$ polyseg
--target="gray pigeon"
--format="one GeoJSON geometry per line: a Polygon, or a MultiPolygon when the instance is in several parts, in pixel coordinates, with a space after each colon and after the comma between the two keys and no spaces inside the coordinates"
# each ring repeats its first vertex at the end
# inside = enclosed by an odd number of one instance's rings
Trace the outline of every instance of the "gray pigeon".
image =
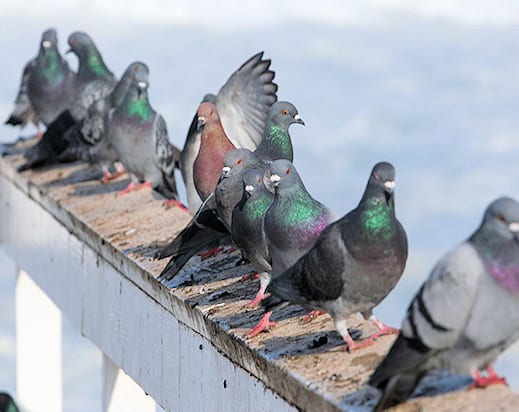
{"type": "Polygon", "coordinates": [[[502,197],[490,204],[478,229],[465,241],[445,255],[436,265],[410,305],[399,336],[384,359],[369,380],[368,384],[383,391],[382,397],[376,409],[378,411],[406,400],[425,374],[432,369],[442,369],[461,374],[472,374],[478,387],[504,381],[496,375],[491,366],[499,354],[519,338],[519,317],[510,315],[519,313],[519,203],[512,199],[502,197]],[[488,378],[483,378],[478,372],[487,367],[488,378]]]}
{"type": "MultiPolygon", "coordinates": [[[[270,274],[273,280],[278,277],[312,247],[321,232],[332,222],[337,218],[334,212],[315,199],[308,193],[293,164],[284,158],[272,162],[269,167],[270,173],[270,181],[275,190],[275,197],[265,215],[263,225],[264,239],[270,260],[272,269],[270,274]]],[[[255,336],[273,324],[270,320],[271,311],[269,311],[255,327],[248,332],[247,336],[255,336]]],[[[265,296],[263,286],[270,281],[263,282],[254,301],[261,301],[265,296]]]]}
{"type": "Polygon", "coordinates": [[[242,178],[243,189],[242,198],[233,210],[231,231],[232,239],[239,248],[244,258],[251,262],[254,267],[259,270],[260,284],[260,290],[258,300],[254,299],[245,306],[254,307],[262,297],[267,286],[270,278],[269,274],[272,270],[271,264],[263,234],[263,223],[266,212],[270,207],[274,199],[274,195],[264,184],[265,170],[262,166],[261,168],[252,168],[243,173],[242,178]]]}
{"type": "Polygon", "coordinates": [[[372,344],[374,338],[386,333],[395,333],[394,329],[386,326],[372,316],[372,309],[379,304],[396,285],[404,270],[408,251],[406,233],[396,217],[394,201],[395,171],[392,165],[383,161],[375,165],[371,173],[362,198],[357,207],[323,231],[313,247],[292,266],[280,276],[272,280],[267,290],[274,297],[265,303],[268,308],[281,300],[295,303],[326,311],[331,315],[339,332],[346,342],[350,351],[372,344]],[[354,342],[348,333],[346,319],[350,315],[359,311],[366,318],[370,317],[380,330],[377,334],[360,343],[354,342]]]}
{"type": "Polygon", "coordinates": [[[28,149],[25,154],[27,162],[18,169],[24,170],[59,161],[59,156],[67,147],[67,141],[64,137],[65,132],[83,118],[91,104],[109,94],[115,86],[116,80],[105,64],[100,53],[92,40],[86,33],[74,32],[69,37],[68,42],[72,51],[78,56],[79,62],[78,72],[74,81],[69,105],[59,116],[50,123],[41,140],[34,146],[28,149]]]}
{"type": "Polygon", "coordinates": [[[109,170],[109,166],[115,163],[118,159],[118,155],[112,144],[108,134],[109,115],[111,110],[121,104],[127,93],[133,78],[135,72],[142,71],[148,73],[148,69],[147,65],[141,62],[134,62],[128,66],[117,85],[110,94],[94,102],[88,109],[86,114],[81,121],[67,131],[65,135],[67,142],[67,148],[60,154],[60,160],[65,161],[82,160],[92,164],[100,164],[104,173],[103,181],[105,182],[112,179],[121,173],[112,174],[109,170]]]}
{"type": "Polygon", "coordinates": [[[273,103],[269,110],[265,127],[262,141],[254,152],[259,157],[265,161],[271,161],[279,159],[286,159],[293,162],[293,150],[292,143],[289,132],[289,126],[295,123],[305,125],[304,121],[299,114],[297,109],[292,103],[285,101],[281,101],[273,103]]]}
{"type": "MultiPolygon", "coordinates": [[[[242,148],[255,149],[261,141],[269,107],[277,100],[277,86],[273,81],[275,73],[269,69],[271,60],[263,60],[263,52],[260,52],[249,59],[235,72],[231,76],[220,90],[216,96],[209,94],[205,96],[202,102],[214,103],[226,134],[236,148],[242,148]]],[[[186,189],[189,208],[193,214],[200,206],[202,201],[195,188],[193,177],[193,165],[198,153],[200,145],[201,132],[196,128],[198,114],[196,114],[190,126],[181,157],[181,170],[186,189]]]]}
{"type": "Polygon", "coordinates": [[[263,162],[253,153],[247,149],[235,149],[226,153],[223,160],[223,167],[221,176],[214,193],[216,204],[216,213],[230,232],[231,226],[233,209],[240,200],[242,196],[242,175],[249,169],[254,168],[264,168],[263,162]]]}
{"type": "Polygon", "coordinates": [[[44,32],[42,36],[39,52],[33,63],[27,82],[27,91],[29,98],[34,110],[38,117],[45,125],[49,125],[71,104],[72,94],[74,90],[75,74],[71,71],[67,62],[59,53],[57,35],[55,29],[49,29],[44,32]]]}
{"type": "Polygon", "coordinates": [[[218,251],[220,245],[226,245],[231,243],[229,232],[231,225],[231,215],[234,207],[240,200],[242,192],[242,183],[241,174],[253,167],[263,167],[262,162],[247,149],[235,149],[226,153],[224,157],[222,175],[214,193],[199,209],[193,218],[170,244],[157,253],[156,257],[160,259],[167,257],[172,257],[161,273],[160,279],[171,280],[189,260],[192,256],[209,248],[209,252],[203,254],[202,258],[209,257],[218,251]]]}
{"type": "Polygon", "coordinates": [[[178,196],[174,174],[175,162],[174,146],[169,141],[165,120],[153,109],[148,100],[148,70],[139,70],[134,73],[132,82],[126,95],[121,104],[111,111],[109,118],[109,136],[121,162],[130,176],[131,181],[128,187],[118,194],[123,194],[143,186],[149,186],[169,199],[176,200],[178,196]]]}

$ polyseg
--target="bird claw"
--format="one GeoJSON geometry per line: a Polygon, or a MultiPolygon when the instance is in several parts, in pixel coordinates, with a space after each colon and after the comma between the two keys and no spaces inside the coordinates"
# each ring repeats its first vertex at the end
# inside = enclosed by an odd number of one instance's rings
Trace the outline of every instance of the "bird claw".
{"type": "Polygon", "coordinates": [[[496,372],[490,367],[486,368],[487,376],[482,376],[477,370],[473,375],[474,383],[469,386],[469,390],[481,388],[485,388],[488,386],[496,384],[501,384],[508,385],[506,378],[498,376],[496,372]]]}
{"type": "Polygon", "coordinates": [[[300,323],[307,323],[313,320],[319,316],[325,314],[326,312],[319,310],[313,310],[305,316],[300,320],[300,323]]]}
{"type": "Polygon", "coordinates": [[[166,208],[166,210],[167,210],[172,207],[177,207],[184,211],[189,212],[189,209],[183,204],[179,201],[175,199],[170,199],[163,201],[162,206],[166,208]]]}
{"type": "Polygon", "coordinates": [[[151,182],[147,181],[141,184],[137,184],[133,182],[130,182],[130,183],[126,188],[122,190],[117,193],[117,196],[122,196],[129,193],[133,191],[139,190],[146,187],[151,187],[151,182]]]}
{"type": "Polygon", "coordinates": [[[258,324],[248,331],[246,337],[253,337],[275,325],[275,322],[271,321],[270,320],[270,312],[264,315],[262,319],[258,322],[258,324]]]}
{"type": "Polygon", "coordinates": [[[106,184],[124,174],[126,172],[123,170],[121,171],[116,171],[115,173],[111,173],[107,171],[105,171],[103,176],[101,180],[101,183],[106,184]]]}
{"type": "Polygon", "coordinates": [[[397,328],[390,327],[386,325],[384,325],[384,327],[377,332],[372,335],[371,338],[372,339],[376,339],[380,337],[381,336],[394,334],[398,335],[400,332],[401,331],[397,328]]]}
{"type": "Polygon", "coordinates": [[[270,293],[265,294],[258,292],[258,293],[253,300],[249,302],[244,305],[247,308],[254,308],[258,306],[261,302],[264,299],[270,296],[270,293]]]}
{"type": "Polygon", "coordinates": [[[359,349],[361,349],[372,345],[375,343],[373,339],[371,337],[358,342],[352,340],[347,342],[347,346],[343,349],[346,351],[350,353],[359,349]]]}
{"type": "Polygon", "coordinates": [[[201,260],[203,261],[216,256],[225,249],[223,246],[219,246],[221,247],[213,248],[205,252],[199,253],[198,256],[200,256],[201,260]]]}
{"type": "Polygon", "coordinates": [[[240,278],[240,282],[244,282],[251,279],[258,279],[260,278],[260,274],[256,272],[252,272],[244,275],[240,278]]]}

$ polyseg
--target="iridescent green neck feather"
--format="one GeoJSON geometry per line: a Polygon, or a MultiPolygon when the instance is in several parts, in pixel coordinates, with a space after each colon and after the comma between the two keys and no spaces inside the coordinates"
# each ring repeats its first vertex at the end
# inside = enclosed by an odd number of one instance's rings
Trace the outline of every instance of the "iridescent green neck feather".
{"type": "Polygon", "coordinates": [[[269,124],[267,127],[268,132],[264,138],[257,152],[263,152],[273,160],[280,159],[280,158],[287,159],[291,161],[293,160],[293,149],[289,133],[286,127],[273,124],[269,124]]]}
{"type": "Polygon", "coordinates": [[[392,236],[394,229],[393,221],[394,207],[392,202],[388,203],[385,199],[378,197],[367,198],[361,212],[361,221],[367,234],[379,237],[381,237],[386,240],[392,236]]]}
{"type": "Polygon", "coordinates": [[[142,122],[149,120],[150,118],[154,116],[154,110],[150,105],[147,97],[142,97],[144,98],[131,99],[127,101],[126,106],[126,111],[129,116],[137,118],[142,122]]]}
{"type": "Polygon", "coordinates": [[[260,195],[252,197],[247,201],[246,208],[246,216],[251,220],[249,221],[254,221],[259,219],[263,219],[267,210],[270,206],[272,202],[272,197],[265,194],[260,194],[260,195]]]}
{"type": "Polygon", "coordinates": [[[101,57],[97,52],[93,50],[89,50],[88,56],[87,59],[87,64],[90,70],[97,75],[102,76],[110,74],[104,63],[101,57]]]}
{"type": "Polygon", "coordinates": [[[286,209],[282,215],[287,225],[290,226],[296,225],[302,222],[312,221],[317,218],[321,211],[322,208],[316,207],[316,202],[303,187],[297,187],[291,197],[291,201],[286,204],[286,209]]]}

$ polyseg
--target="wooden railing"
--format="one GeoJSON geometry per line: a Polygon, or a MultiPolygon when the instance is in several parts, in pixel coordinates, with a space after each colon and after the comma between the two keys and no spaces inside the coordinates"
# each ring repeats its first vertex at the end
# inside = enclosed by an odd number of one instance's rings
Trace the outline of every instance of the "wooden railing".
{"type": "MultiPolygon", "coordinates": [[[[103,353],[103,411],[155,411],[155,402],[168,411],[326,411],[369,410],[368,396],[353,395],[365,382],[392,342],[393,337],[382,337],[373,346],[351,354],[345,352],[340,338],[327,315],[303,325],[299,320],[304,311],[294,306],[278,313],[277,327],[252,339],[244,339],[246,331],[260,319],[262,310],[245,310],[244,305],[255,293],[256,281],[240,282],[240,276],[250,271],[250,267],[236,267],[237,253],[202,262],[196,257],[168,286],[155,279],[165,263],[152,258],[158,243],[168,241],[190,218],[178,208],[167,209],[146,189],[116,199],[115,191],[124,187],[124,180],[103,185],[94,180],[83,181],[91,171],[84,165],[60,166],[33,172],[16,173],[19,157],[0,159],[0,246],[16,261],[19,268],[16,297],[17,335],[17,395],[29,411],[62,411],[62,378],[60,316],[65,316],[81,334],[93,342],[103,353]]],[[[501,385],[485,390],[452,392],[446,395],[416,399],[401,406],[398,410],[519,410],[519,395],[501,385]]],[[[369,329],[358,317],[351,317],[351,326],[369,329]]]]}

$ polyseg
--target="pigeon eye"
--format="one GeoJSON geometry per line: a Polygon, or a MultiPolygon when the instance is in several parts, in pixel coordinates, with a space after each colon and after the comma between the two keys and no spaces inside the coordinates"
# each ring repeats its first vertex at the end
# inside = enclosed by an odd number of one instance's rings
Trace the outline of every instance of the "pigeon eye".
{"type": "Polygon", "coordinates": [[[289,112],[287,109],[283,109],[281,113],[286,116],[287,114],[288,116],[289,112]]]}
{"type": "Polygon", "coordinates": [[[258,177],[257,182],[259,185],[261,182],[261,178],[258,177]]]}
{"type": "Polygon", "coordinates": [[[502,215],[504,214],[498,214],[497,217],[497,219],[503,222],[505,222],[506,221],[504,216],[502,215]]]}
{"type": "Polygon", "coordinates": [[[236,162],[237,165],[239,165],[243,163],[243,160],[242,159],[238,159],[236,162]]]}
{"type": "Polygon", "coordinates": [[[289,167],[286,171],[286,174],[289,175],[291,170],[289,167]]]}

